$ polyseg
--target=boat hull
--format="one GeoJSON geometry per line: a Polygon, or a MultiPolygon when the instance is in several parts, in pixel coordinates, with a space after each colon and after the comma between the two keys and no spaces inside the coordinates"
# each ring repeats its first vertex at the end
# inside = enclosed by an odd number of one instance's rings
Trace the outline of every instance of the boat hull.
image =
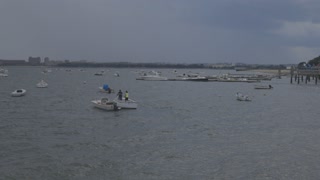
{"type": "Polygon", "coordinates": [[[26,90],[22,89],[18,90],[16,90],[13,92],[11,94],[12,97],[20,97],[25,95],[26,94],[26,90]]]}
{"type": "Polygon", "coordinates": [[[165,77],[138,77],[140,78],[136,78],[136,80],[140,80],[151,81],[166,81],[169,79],[165,77]]]}
{"type": "Polygon", "coordinates": [[[121,100],[117,99],[113,101],[116,102],[118,106],[122,108],[123,109],[137,109],[138,105],[137,102],[131,99],[127,100],[127,101],[124,99],[121,100]]]}
{"type": "Polygon", "coordinates": [[[237,93],[236,95],[236,99],[239,101],[250,101],[252,100],[248,97],[250,96],[239,94],[241,93],[237,93]]]}
{"type": "Polygon", "coordinates": [[[36,85],[38,89],[39,88],[47,88],[48,86],[48,84],[40,84],[40,83],[36,85]]]}
{"type": "Polygon", "coordinates": [[[99,109],[110,111],[116,111],[121,109],[121,107],[119,107],[116,103],[112,102],[108,102],[104,103],[100,100],[92,100],[94,101],[90,101],[95,105],[93,106],[99,109]]]}
{"type": "Polygon", "coordinates": [[[270,86],[255,86],[254,89],[272,89],[274,87],[270,86]]]}

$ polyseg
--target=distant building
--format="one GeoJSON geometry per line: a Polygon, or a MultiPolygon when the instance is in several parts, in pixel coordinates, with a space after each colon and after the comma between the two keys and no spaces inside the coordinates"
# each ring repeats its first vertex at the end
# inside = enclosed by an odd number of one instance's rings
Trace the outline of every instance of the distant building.
{"type": "Polygon", "coordinates": [[[45,57],[44,59],[44,63],[45,65],[49,65],[50,64],[50,60],[49,57],[45,57]]]}
{"type": "Polygon", "coordinates": [[[29,57],[28,60],[29,65],[40,65],[41,63],[41,58],[39,57],[29,57]]]}
{"type": "Polygon", "coordinates": [[[8,66],[13,65],[26,65],[26,61],[24,60],[0,60],[0,65],[7,66],[5,65],[10,65],[8,66]]]}

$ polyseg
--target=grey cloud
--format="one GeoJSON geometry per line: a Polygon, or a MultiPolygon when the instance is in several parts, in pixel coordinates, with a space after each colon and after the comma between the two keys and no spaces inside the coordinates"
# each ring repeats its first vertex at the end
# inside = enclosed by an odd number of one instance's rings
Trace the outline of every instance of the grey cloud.
{"type": "MultiPolygon", "coordinates": [[[[25,58],[31,55],[36,56],[48,56],[54,59],[68,59],[75,60],[84,59],[100,61],[171,62],[237,62],[260,63],[286,63],[295,62],[289,49],[294,46],[319,48],[318,42],[312,40],[314,36],[296,38],[274,32],[281,30],[284,22],[319,22],[319,16],[316,11],[320,4],[316,1],[282,0],[243,0],[239,1],[229,0],[202,0],[198,1],[188,0],[163,0],[159,1],[141,0],[57,0],[53,1],[35,0],[21,1],[3,0],[0,6],[0,20],[1,24],[0,43],[0,58],[25,58]]],[[[300,53],[304,48],[299,48],[300,53]]]]}

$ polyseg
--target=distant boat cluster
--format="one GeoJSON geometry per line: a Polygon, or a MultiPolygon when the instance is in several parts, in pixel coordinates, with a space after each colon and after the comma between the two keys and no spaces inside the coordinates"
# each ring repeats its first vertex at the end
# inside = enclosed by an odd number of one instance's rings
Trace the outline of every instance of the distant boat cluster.
{"type": "MultiPolygon", "coordinates": [[[[254,83],[264,81],[268,81],[277,76],[273,76],[268,74],[234,74],[226,73],[228,74],[210,75],[203,75],[203,73],[186,72],[179,74],[177,70],[173,70],[169,75],[171,74],[171,77],[163,76],[161,72],[153,70],[149,71],[141,70],[133,73],[139,74],[136,80],[153,81],[192,81],[225,82],[241,82],[254,83]]],[[[112,99],[109,97],[104,97],[97,100],[90,101],[94,104],[94,107],[105,110],[112,111],[117,111],[121,109],[137,109],[138,103],[134,100],[130,99],[127,97],[122,98],[122,93],[123,92],[119,91],[116,97],[112,99]],[[118,94],[121,92],[121,95],[118,94]]],[[[105,84],[101,87],[99,87],[99,91],[108,94],[114,94],[115,90],[111,88],[108,84],[105,84]]],[[[26,89],[20,88],[22,89],[17,89],[12,92],[10,96],[17,97],[25,96],[27,91],[26,89]]],[[[252,99],[247,95],[237,92],[236,95],[236,99],[239,101],[251,101],[252,99]]],[[[37,88],[48,88],[49,84],[42,79],[36,85],[37,88]]],[[[274,87],[270,85],[255,85],[253,89],[271,89],[274,87]]],[[[8,77],[8,70],[0,67],[0,77],[8,77]]],[[[101,69],[92,75],[101,76],[105,75],[106,71],[101,69]]],[[[53,71],[50,69],[44,69],[42,72],[43,74],[50,73],[53,71]]],[[[116,72],[112,75],[115,77],[120,77],[120,72],[116,72]]],[[[72,69],[64,69],[68,72],[72,72],[72,69]]],[[[83,85],[87,83],[87,81],[83,81],[83,85]]],[[[78,71],[82,72],[85,70],[81,69],[78,71]]],[[[126,91],[126,96],[128,96],[127,93],[126,91]]]]}
{"type": "Polygon", "coordinates": [[[0,67],[0,77],[8,77],[8,70],[0,67]]]}
{"type": "MultiPolygon", "coordinates": [[[[243,82],[252,83],[259,82],[265,80],[270,80],[276,76],[267,75],[263,75],[259,74],[260,75],[254,74],[232,74],[212,75],[208,76],[210,75],[205,76],[198,73],[187,73],[179,74],[172,78],[169,78],[161,75],[161,72],[159,72],[152,70],[154,71],[144,72],[140,72],[140,76],[136,78],[136,80],[157,81],[201,81],[222,82],[243,82]]],[[[176,69],[175,71],[174,69],[173,73],[177,73],[176,69]]]]}

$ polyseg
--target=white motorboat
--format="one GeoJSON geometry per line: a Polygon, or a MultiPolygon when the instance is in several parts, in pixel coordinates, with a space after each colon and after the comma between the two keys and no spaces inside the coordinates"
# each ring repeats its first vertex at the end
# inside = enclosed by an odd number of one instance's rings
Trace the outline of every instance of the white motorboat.
{"type": "Polygon", "coordinates": [[[254,89],[271,89],[274,88],[270,85],[256,85],[255,84],[254,89]]]}
{"type": "Polygon", "coordinates": [[[43,80],[41,80],[38,84],[37,82],[37,86],[36,84],[37,88],[47,88],[48,87],[48,83],[47,83],[43,80]]]}
{"type": "Polygon", "coordinates": [[[8,70],[6,69],[0,68],[0,77],[8,77],[8,70]]]}
{"type": "Polygon", "coordinates": [[[94,105],[94,107],[105,110],[110,111],[116,111],[121,109],[122,108],[118,106],[116,102],[112,101],[109,101],[108,98],[103,98],[100,100],[95,100],[91,101],[94,105]]]}
{"type": "Polygon", "coordinates": [[[2,73],[0,73],[0,77],[8,77],[8,74],[2,73]]]}
{"type": "Polygon", "coordinates": [[[236,96],[237,100],[240,101],[251,101],[251,100],[248,95],[244,95],[238,92],[237,91],[236,96]]]}
{"type": "Polygon", "coordinates": [[[160,74],[158,72],[152,71],[152,74],[147,74],[145,73],[144,75],[137,78],[136,79],[136,80],[140,80],[155,81],[165,81],[169,79],[166,77],[160,76],[160,74]]]}
{"type": "Polygon", "coordinates": [[[53,71],[50,69],[46,69],[41,72],[43,73],[51,73],[53,71]]]}
{"type": "Polygon", "coordinates": [[[116,73],[114,73],[115,78],[116,77],[120,77],[120,75],[117,71],[116,73]]]}
{"type": "Polygon", "coordinates": [[[117,98],[113,100],[113,101],[117,103],[117,105],[123,109],[137,109],[138,105],[137,102],[131,99],[125,100],[123,97],[122,100],[119,100],[118,97],[117,98]]]}
{"type": "Polygon", "coordinates": [[[192,77],[182,78],[188,81],[208,81],[208,78],[203,76],[199,76],[195,77],[192,77]]]}
{"type": "Polygon", "coordinates": [[[3,68],[0,68],[0,73],[5,74],[9,73],[8,72],[8,70],[3,68]]]}
{"type": "Polygon", "coordinates": [[[13,97],[17,97],[24,96],[26,94],[26,90],[24,89],[18,89],[14,91],[11,93],[12,98],[13,97]]]}

